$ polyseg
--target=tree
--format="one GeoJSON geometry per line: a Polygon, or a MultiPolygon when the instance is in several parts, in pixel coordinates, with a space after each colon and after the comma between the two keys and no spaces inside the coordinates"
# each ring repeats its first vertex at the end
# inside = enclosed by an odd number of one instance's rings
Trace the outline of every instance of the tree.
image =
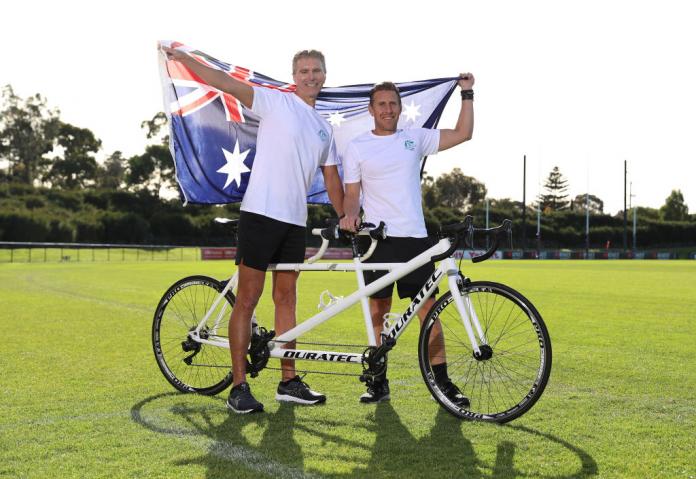
{"type": "Polygon", "coordinates": [[[573,201],[572,199],[570,205],[571,210],[584,211],[587,205],[590,213],[595,214],[603,214],[603,208],[604,204],[602,200],[596,196],[589,194],[587,199],[585,194],[578,194],[573,201]]]}
{"type": "Polygon", "coordinates": [[[59,113],[58,109],[49,109],[45,100],[39,93],[24,100],[16,95],[10,85],[6,85],[2,91],[2,109],[0,109],[0,159],[6,160],[9,164],[8,178],[15,179],[27,184],[33,185],[50,163],[45,155],[52,151],[60,128],[59,113]]]}
{"type": "MultiPolygon", "coordinates": [[[[156,137],[161,134],[162,130],[168,123],[168,119],[164,112],[159,112],[154,115],[152,119],[141,122],[141,128],[148,130],[146,135],[147,139],[152,139],[156,137]]],[[[166,145],[169,143],[169,135],[165,135],[160,139],[160,143],[166,145]]]]}
{"type": "Polygon", "coordinates": [[[61,121],[56,142],[63,149],[63,156],[55,159],[52,164],[50,170],[42,177],[53,185],[67,189],[83,188],[96,181],[97,171],[97,163],[93,155],[101,148],[101,140],[97,139],[91,130],[74,126],[61,121]]]}
{"type": "Polygon", "coordinates": [[[174,182],[175,174],[174,165],[169,148],[163,145],[148,145],[144,154],[133,156],[127,160],[128,167],[125,179],[128,186],[133,190],[147,189],[158,195],[161,188],[170,188],[174,186],[174,182]]]}
{"type": "Polygon", "coordinates": [[[541,204],[541,209],[544,210],[549,209],[553,211],[558,211],[567,209],[569,205],[566,199],[569,196],[566,192],[568,188],[568,182],[561,174],[558,167],[556,165],[549,174],[544,186],[548,194],[538,196],[541,204]]]}
{"type": "MultiPolygon", "coordinates": [[[[660,221],[660,212],[657,208],[643,207],[638,206],[634,207],[636,211],[637,217],[643,219],[651,219],[656,221],[660,221]]],[[[621,211],[619,216],[622,217],[623,211],[621,211]]]]}
{"type": "MultiPolygon", "coordinates": [[[[173,188],[175,184],[175,172],[173,159],[168,146],[170,136],[164,135],[158,143],[147,146],[145,153],[128,158],[128,169],[125,177],[126,183],[133,190],[147,189],[158,195],[162,188],[173,188]]],[[[150,120],[143,121],[140,126],[147,131],[146,135],[148,139],[152,139],[161,134],[162,129],[167,123],[167,119],[163,112],[159,112],[150,120]]]]}
{"type": "Polygon", "coordinates": [[[123,156],[121,151],[114,151],[104,162],[104,164],[98,167],[96,177],[96,183],[98,187],[110,189],[117,189],[124,183],[126,172],[127,160],[123,156]]]}
{"type": "Polygon", "coordinates": [[[439,196],[437,188],[433,177],[428,175],[426,171],[423,171],[422,176],[421,190],[422,196],[423,204],[425,208],[434,208],[438,206],[439,202],[439,196]]]}
{"type": "Polygon", "coordinates": [[[487,191],[485,185],[472,177],[464,175],[462,171],[458,168],[454,168],[451,173],[447,173],[442,175],[435,180],[435,186],[437,189],[437,200],[439,204],[448,207],[463,210],[475,205],[481,201],[486,197],[487,191]]]}
{"type": "Polygon", "coordinates": [[[683,195],[680,190],[672,190],[671,194],[666,198],[665,203],[660,209],[660,214],[663,220],[672,221],[685,221],[689,220],[688,207],[685,203],[683,195]]]}

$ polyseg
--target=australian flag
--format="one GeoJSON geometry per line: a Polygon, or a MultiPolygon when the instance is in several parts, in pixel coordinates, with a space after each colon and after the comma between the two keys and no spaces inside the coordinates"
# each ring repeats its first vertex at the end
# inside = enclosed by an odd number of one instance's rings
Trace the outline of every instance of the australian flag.
{"type": "MultiPolygon", "coordinates": [[[[245,107],[234,97],[210,86],[179,62],[169,61],[162,52],[159,59],[165,110],[170,121],[170,148],[175,162],[176,176],[185,203],[218,204],[241,202],[253,170],[259,117],[245,107]]],[[[332,125],[339,158],[352,138],[374,127],[374,122],[368,111],[369,93],[374,83],[338,87],[327,87],[322,90],[316,104],[316,110],[332,125]]],[[[456,77],[398,83],[402,99],[402,113],[398,128],[436,128],[447,101],[458,83],[456,77]]],[[[221,70],[236,79],[251,85],[293,92],[295,88],[294,84],[280,82],[257,72],[218,60],[202,52],[173,41],[161,41],[163,45],[184,50],[203,64],[221,70]]],[[[307,197],[308,203],[329,203],[321,173],[317,171],[307,197]]]]}

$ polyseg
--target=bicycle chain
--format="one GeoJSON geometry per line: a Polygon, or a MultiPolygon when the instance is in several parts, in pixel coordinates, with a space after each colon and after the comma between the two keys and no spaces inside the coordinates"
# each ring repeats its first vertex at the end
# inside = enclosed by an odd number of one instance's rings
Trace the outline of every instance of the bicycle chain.
{"type": "MultiPolygon", "coordinates": [[[[309,345],[322,346],[345,347],[361,348],[365,348],[365,345],[344,344],[328,343],[304,342],[295,340],[295,344],[309,345]]],[[[211,337],[219,338],[228,339],[228,336],[216,335],[211,337]]],[[[271,340],[277,343],[287,343],[292,341],[282,341],[273,339],[275,340],[271,340]]]]}
{"type": "MultiPolygon", "coordinates": [[[[360,374],[350,373],[344,373],[324,371],[310,370],[299,370],[295,370],[304,373],[309,373],[331,375],[336,375],[358,377],[360,376],[360,374]]],[[[220,368],[224,368],[228,369],[231,367],[228,365],[220,365],[198,364],[191,364],[190,367],[197,367],[220,368]]],[[[278,368],[265,366],[264,369],[283,371],[287,370],[290,371],[290,369],[284,368],[278,368]]]]}

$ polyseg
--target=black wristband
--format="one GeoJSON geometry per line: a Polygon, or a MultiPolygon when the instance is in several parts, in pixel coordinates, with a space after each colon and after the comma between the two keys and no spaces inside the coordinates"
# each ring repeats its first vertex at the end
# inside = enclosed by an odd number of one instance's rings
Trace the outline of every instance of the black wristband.
{"type": "Polygon", "coordinates": [[[474,100],[474,91],[471,89],[467,90],[461,90],[461,96],[462,100],[474,100]]]}

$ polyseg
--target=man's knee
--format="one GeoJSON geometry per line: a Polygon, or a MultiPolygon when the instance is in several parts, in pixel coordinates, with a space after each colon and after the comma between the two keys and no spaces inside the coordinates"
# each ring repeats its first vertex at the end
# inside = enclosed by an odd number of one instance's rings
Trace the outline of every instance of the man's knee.
{"type": "Polygon", "coordinates": [[[256,307],[260,299],[261,291],[239,291],[237,296],[235,300],[235,309],[246,311],[253,311],[256,307]]]}
{"type": "Polygon", "coordinates": [[[274,288],[273,295],[273,299],[275,306],[279,306],[294,307],[296,304],[296,288],[280,288],[276,287],[278,288],[274,288]]]}
{"type": "Polygon", "coordinates": [[[295,307],[296,303],[296,290],[298,274],[294,272],[274,272],[273,283],[273,289],[272,296],[275,306],[295,307]]]}

